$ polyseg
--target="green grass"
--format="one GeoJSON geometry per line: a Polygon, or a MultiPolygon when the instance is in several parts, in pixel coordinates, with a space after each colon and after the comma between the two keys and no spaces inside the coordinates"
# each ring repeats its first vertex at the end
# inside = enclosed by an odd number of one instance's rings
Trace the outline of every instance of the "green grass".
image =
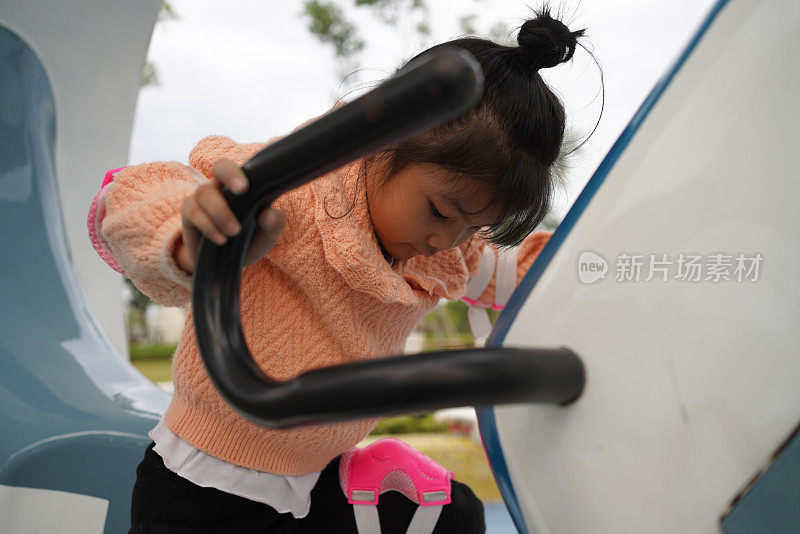
{"type": "Polygon", "coordinates": [[[177,344],[131,344],[129,347],[129,354],[131,360],[157,358],[155,359],[171,358],[176,348],[177,344]]]}
{"type": "Polygon", "coordinates": [[[129,352],[132,364],[143,374],[153,382],[160,382],[171,381],[171,360],[176,348],[176,344],[131,344],[129,347],[129,352]]]}
{"type": "Polygon", "coordinates": [[[132,360],[132,364],[143,374],[149,379],[154,382],[163,382],[172,380],[171,373],[171,358],[154,358],[143,358],[132,360]]]}
{"type": "Polygon", "coordinates": [[[430,413],[418,414],[382,418],[370,434],[395,434],[418,433],[441,432],[446,432],[448,428],[446,423],[434,420],[433,414],[430,413]]]}

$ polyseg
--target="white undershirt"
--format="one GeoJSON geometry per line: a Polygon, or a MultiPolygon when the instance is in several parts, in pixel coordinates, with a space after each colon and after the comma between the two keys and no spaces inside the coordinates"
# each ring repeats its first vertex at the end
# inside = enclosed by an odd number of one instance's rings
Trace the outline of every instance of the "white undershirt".
{"type": "Polygon", "coordinates": [[[154,449],[162,458],[166,467],[183,478],[203,487],[210,487],[268,505],[280,513],[290,513],[298,519],[306,516],[310,509],[310,494],[319,479],[320,471],[296,476],[267,473],[235,465],[212,456],[194,447],[169,430],[162,418],[149,434],[155,443],[154,449]]]}

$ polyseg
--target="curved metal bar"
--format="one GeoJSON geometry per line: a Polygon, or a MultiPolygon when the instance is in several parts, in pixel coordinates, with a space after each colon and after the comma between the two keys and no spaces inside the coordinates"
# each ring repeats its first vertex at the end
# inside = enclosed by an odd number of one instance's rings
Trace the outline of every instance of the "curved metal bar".
{"type": "Polygon", "coordinates": [[[449,51],[425,58],[380,87],[263,150],[242,166],[252,183],[248,193],[240,197],[225,193],[244,230],[221,247],[201,239],[194,277],[193,306],[196,336],[202,359],[214,385],[230,405],[248,419],[265,426],[280,428],[457,406],[523,402],[567,403],[580,396],[584,382],[584,370],[579,358],[567,349],[472,349],[378,359],[313,370],[285,382],[273,381],[257,366],[248,350],[240,321],[239,292],[242,261],[255,227],[255,214],[280,194],[353,160],[432,125],[461,114],[479,99],[482,87],[482,74],[475,60],[464,51],[449,51]]]}

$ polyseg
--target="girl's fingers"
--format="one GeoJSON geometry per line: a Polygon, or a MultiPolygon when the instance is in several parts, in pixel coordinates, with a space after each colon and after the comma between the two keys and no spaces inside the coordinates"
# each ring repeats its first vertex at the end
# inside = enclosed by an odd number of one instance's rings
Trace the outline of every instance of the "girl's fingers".
{"type": "Polygon", "coordinates": [[[245,263],[249,264],[259,260],[271,250],[280,236],[285,226],[286,222],[284,214],[280,211],[274,208],[269,208],[261,212],[258,218],[258,228],[252,237],[248,251],[245,258],[245,263]]]}
{"type": "Polygon", "coordinates": [[[196,202],[214,223],[217,229],[228,236],[236,235],[240,230],[240,224],[231,210],[227,202],[217,187],[211,184],[206,184],[198,188],[195,194],[196,202]]]}
{"type": "MultiPolygon", "coordinates": [[[[246,177],[240,168],[231,160],[219,159],[212,169],[214,183],[207,183],[198,187],[194,194],[185,200],[182,207],[183,234],[186,247],[191,256],[196,254],[200,234],[220,245],[227,243],[227,237],[237,235],[241,230],[241,226],[221,192],[221,187],[226,187],[237,195],[247,190],[248,186],[246,177]]],[[[258,227],[251,240],[245,259],[245,264],[250,264],[258,260],[270,251],[280,236],[286,223],[283,213],[273,207],[260,212],[258,219],[258,227]]]]}
{"type": "Polygon", "coordinates": [[[264,235],[269,239],[276,241],[279,237],[285,226],[286,222],[285,215],[279,210],[275,208],[268,208],[259,213],[258,220],[259,228],[264,235]]]}
{"type": "Polygon", "coordinates": [[[227,240],[226,236],[220,231],[215,223],[212,219],[202,208],[197,202],[194,196],[188,198],[183,204],[182,209],[182,218],[184,229],[188,226],[192,226],[198,231],[219,245],[224,244],[227,240]]]}
{"type": "Polygon", "coordinates": [[[211,170],[216,182],[226,187],[234,193],[240,194],[246,191],[249,185],[246,176],[239,166],[229,159],[222,158],[216,161],[211,170]]]}

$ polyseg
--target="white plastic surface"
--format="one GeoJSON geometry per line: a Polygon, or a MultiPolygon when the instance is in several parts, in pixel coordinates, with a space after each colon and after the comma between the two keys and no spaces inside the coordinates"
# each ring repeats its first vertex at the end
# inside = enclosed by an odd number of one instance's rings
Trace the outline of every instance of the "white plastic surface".
{"type": "Polygon", "coordinates": [[[800,273],[800,151],[797,146],[800,128],[800,69],[796,54],[800,47],[800,2],[733,0],[726,5],[645,120],[557,252],[517,316],[503,343],[507,346],[569,347],[582,357],[587,369],[586,393],[572,407],[516,406],[495,409],[497,425],[512,481],[530,532],[538,534],[718,533],[720,517],[736,494],[800,421],[800,273]],[[677,264],[673,264],[665,282],[658,273],[647,282],[650,254],[676,261],[679,255],[733,255],[734,265],[738,254],[762,257],[757,280],[714,280],[687,281],[675,279],[677,264]],[[605,277],[591,284],[580,281],[577,261],[586,250],[597,254],[609,264],[605,277]],[[645,262],[639,282],[615,280],[621,254],[642,254],[645,262]]]}
{"type": "Polygon", "coordinates": [[[81,534],[103,534],[109,501],[100,498],[61,491],[0,485],[0,531],[4,534],[49,534],[58,533],[81,534]]]}

